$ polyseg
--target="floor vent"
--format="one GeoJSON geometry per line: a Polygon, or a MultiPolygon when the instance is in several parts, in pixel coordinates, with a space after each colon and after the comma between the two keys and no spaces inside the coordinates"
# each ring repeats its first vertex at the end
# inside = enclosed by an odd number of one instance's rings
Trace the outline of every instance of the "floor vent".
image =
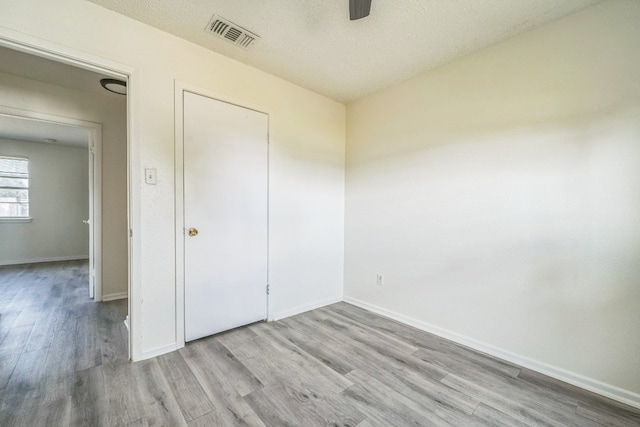
{"type": "Polygon", "coordinates": [[[255,34],[228,20],[216,15],[214,15],[206,27],[206,31],[226,40],[245,49],[247,49],[254,45],[255,43],[260,37],[255,34]]]}

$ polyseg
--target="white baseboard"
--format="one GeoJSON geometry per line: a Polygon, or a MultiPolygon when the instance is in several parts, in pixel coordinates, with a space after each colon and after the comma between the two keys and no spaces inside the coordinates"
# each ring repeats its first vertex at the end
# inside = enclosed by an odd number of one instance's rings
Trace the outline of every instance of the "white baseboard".
{"type": "Polygon", "coordinates": [[[332,304],[343,301],[343,297],[334,297],[301,306],[296,307],[291,309],[271,314],[273,315],[267,320],[272,321],[276,321],[285,318],[289,317],[309,311],[332,304]]]}
{"type": "Polygon", "coordinates": [[[0,266],[14,265],[27,264],[49,262],[65,261],[78,260],[83,260],[88,259],[88,255],[76,255],[72,256],[54,257],[37,258],[17,260],[0,260],[0,266]]]}
{"type": "Polygon", "coordinates": [[[102,302],[105,302],[117,300],[124,299],[128,298],[128,292],[124,291],[126,292],[121,292],[103,295],[102,298],[102,302]]]}
{"type": "Polygon", "coordinates": [[[348,303],[430,333],[471,348],[509,362],[532,370],[620,402],[636,408],[640,408],[640,394],[635,393],[561,368],[528,358],[511,352],[438,327],[427,323],[395,312],[354,298],[345,296],[343,300],[348,303]]]}
{"type": "Polygon", "coordinates": [[[143,351],[141,360],[144,360],[159,356],[164,354],[169,353],[178,349],[176,343],[172,343],[172,344],[154,349],[146,351],[143,351]]]}

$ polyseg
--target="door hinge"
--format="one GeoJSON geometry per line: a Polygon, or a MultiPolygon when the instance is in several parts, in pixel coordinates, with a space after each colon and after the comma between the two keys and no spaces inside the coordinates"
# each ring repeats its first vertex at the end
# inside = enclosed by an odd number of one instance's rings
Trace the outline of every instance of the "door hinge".
{"type": "Polygon", "coordinates": [[[131,228],[129,231],[129,237],[132,237],[133,235],[133,231],[131,228]]]}
{"type": "Polygon", "coordinates": [[[270,293],[270,288],[269,284],[267,284],[266,291],[267,295],[271,294],[270,293]]]}

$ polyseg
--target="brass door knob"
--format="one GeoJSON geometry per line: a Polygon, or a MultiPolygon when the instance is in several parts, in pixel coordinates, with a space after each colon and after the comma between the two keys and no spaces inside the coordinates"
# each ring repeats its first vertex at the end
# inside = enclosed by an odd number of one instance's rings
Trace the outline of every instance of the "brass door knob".
{"type": "Polygon", "coordinates": [[[188,231],[188,235],[192,237],[197,235],[198,234],[198,230],[195,228],[189,228],[188,231]]]}

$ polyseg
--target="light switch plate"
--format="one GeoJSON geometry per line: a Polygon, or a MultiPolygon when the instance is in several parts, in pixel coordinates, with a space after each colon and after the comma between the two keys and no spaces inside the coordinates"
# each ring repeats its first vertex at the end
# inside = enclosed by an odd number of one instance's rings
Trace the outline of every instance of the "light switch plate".
{"type": "Polygon", "coordinates": [[[145,183],[151,185],[156,185],[157,183],[157,170],[154,168],[145,168],[145,183]]]}

